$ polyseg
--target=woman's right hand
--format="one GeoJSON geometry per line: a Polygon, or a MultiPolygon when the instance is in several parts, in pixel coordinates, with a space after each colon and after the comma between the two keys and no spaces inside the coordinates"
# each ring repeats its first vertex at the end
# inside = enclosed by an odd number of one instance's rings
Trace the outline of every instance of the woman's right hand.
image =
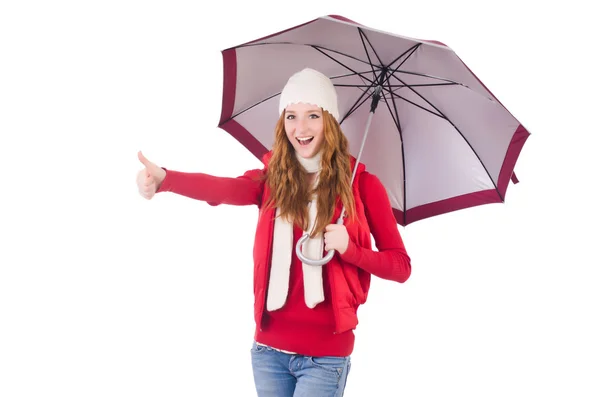
{"type": "Polygon", "coordinates": [[[137,183],[140,195],[148,200],[152,198],[162,183],[166,176],[166,171],[162,168],[151,162],[139,151],[138,154],[138,158],[145,168],[139,171],[137,177],[137,183]]]}

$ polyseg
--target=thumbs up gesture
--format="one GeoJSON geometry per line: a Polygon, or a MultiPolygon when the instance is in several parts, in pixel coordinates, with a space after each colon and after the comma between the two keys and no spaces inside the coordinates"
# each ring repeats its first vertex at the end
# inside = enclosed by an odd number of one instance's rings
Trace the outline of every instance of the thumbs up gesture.
{"type": "Polygon", "coordinates": [[[160,185],[166,176],[166,171],[150,161],[139,150],[138,154],[138,158],[145,167],[139,171],[137,177],[137,183],[140,195],[148,200],[152,198],[160,185]]]}

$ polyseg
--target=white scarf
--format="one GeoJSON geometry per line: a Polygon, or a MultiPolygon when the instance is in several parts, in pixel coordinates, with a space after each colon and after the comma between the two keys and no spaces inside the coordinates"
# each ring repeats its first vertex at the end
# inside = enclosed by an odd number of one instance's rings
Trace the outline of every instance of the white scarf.
{"type": "MultiPolygon", "coordinates": [[[[280,210],[278,207],[276,215],[273,240],[272,260],[267,299],[267,311],[274,311],[284,306],[288,294],[292,254],[295,250],[293,238],[293,224],[280,217],[280,210]]],[[[324,301],[322,266],[313,266],[302,263],[305,304],[310,308],[314,308],[317,304],[324,301]]],[[[304,242],[302,252],[308,259],[322,259],[324,246],[323,233],[322,232],[304,242]]],[[[320,172],[321,168],[321,153],[307,160],[296,154],[297,159],[308,173],[320,172]]],[[[313,229],[317,214],[317,206],[316,197],[312,197],[309,206],[309,216],[308,229],[304,231],[309,233],[313,229]]],[[[319,174],[316,175],[313,187],[318,183],[319,174]]]]}

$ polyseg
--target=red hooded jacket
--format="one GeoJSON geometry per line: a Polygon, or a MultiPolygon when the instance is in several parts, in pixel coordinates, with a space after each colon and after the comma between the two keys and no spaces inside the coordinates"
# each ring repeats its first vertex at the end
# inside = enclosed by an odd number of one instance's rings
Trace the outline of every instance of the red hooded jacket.
{"type": "MultiPolygon", "coordinates": [[[[333,311],[335,333],[342,333],[355,328],[358,323],[357,310],[360,305],[366,302],[370,285],[371,275],[403,283],[411,274],[411,265],[399,232],[385,188],[376,176],[367,172],[364,165],[360,162],[352,185],[357,218],[355,222],[344,221],[350,239],[348,248],[344,254],[336,253],[331,261],[323,267],[331,294],[331,304],[333,311]],[[378,251],[374,251],[371,246],[371,235],[373,235],[378,251]]],[[[244,175],[236,178],[220,177],[199,173],[185,173],[169,170],[158,192],[169,191],[206,202],[211,205],[227,204],[232,205],[258,205],[259,211],[253,252],[254,262],[254,290],[255,298],[254,311],[257,328],[261,327],[265,310],[271,259],[275,212],[275,208],[269,208],[265,205],[270,193],[264,179],[272,152],[268,152],[262,159],[265,168],[247,171],[244,175]]],[[[341,204],[336,209],[331,223],[335,223],[341,212],[341,204]]],[[[355,159],[351,157],[351,166],[354,167],[355,159]]]]}

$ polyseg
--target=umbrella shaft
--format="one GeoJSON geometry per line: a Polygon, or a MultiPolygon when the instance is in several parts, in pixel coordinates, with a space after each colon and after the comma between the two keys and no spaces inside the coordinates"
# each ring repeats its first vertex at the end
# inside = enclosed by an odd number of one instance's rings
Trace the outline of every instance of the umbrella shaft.
{"type": "Polygon", "coordinates": [[[370,126],[374,113],[370,111],[367,121],[365,130],[359,151],[356,158],[356,162],[353,171],[351,182],[351,184],[353,183],[361,156],[365,145],[369,130],[370,126]]]}
{"type": "MultiPolygon", "coordinates": [[[[380,97],[381,90],[381,86],[377,86],[374,93],[372,101],[371,110],[368,117],[366,124],[365,130],[359,151],[357,155],[356,160],[353,171],[350,186],[353,183],[362,154],[366,141],[370,127],[371,122],[380,97]]],[[[343,206],[339,219],[341,220],[344,218],[346,210],[343,206]]]]}

